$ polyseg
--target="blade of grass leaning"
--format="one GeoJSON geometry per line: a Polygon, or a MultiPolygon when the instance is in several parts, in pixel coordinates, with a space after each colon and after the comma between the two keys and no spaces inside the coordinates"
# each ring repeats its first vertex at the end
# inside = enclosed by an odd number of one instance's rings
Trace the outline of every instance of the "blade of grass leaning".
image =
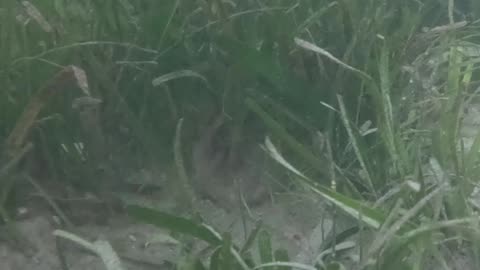
{"type": "MultiPolygon", "coordinates": [[[[279,138],[283,141],[295,152],[300,156],[307,162],[315,169],[320,173],[327,176],[329,168],[318,158],[310,151],[302,145],[291,136],[288,133],[285,129],[264,111],[255,101],[251,99],[247,99],[246,104],[250,109],[260,117],[267,126],[274,134],[275,136],[279,138]]],[[[296,173],[299,174],[298,170],[296,173]]]]}
{"type": "Polygon", "coordinates": [[[125,269],[123,266],[119,257],[110,244],[110,243],[104,240],[98,240],[92,243],[74,234],[61,230],[55,230],[52,235],[66,239],[67,239],[73,242],[94,253],[100,257],[107,270],[120,270],[125,269]]]}
{"type": "Polygon", "coordinates": [[[330,249],[327,249],[323,251],[316,257],[315,262],[318,262],[322,264],[323,266],[323,258],[330,254],[342,251],[349,250],[357,246],[357,243],[353,241],[346,241],[338,244],[330,249]]]}
{"type": "Polygon", "coordinates": [[[180,71],[176,71],[159,76],[152,80],[152,84],[154,87],[162,85],[162,84],[175,79],[183,78],[187,77],[191,77],[199,79],[204,82],[207,86],[209,89],[210,87],[208,81],[205,77],[198,73],[194,71],[190,70],[178,70],[180,71]]]}
{"type": "Polygon", "coordinates": [[[323,241],[319,250],[323,252],[324,251],[333,248],[333,244],[336,243],[341,243],[343,242],[350,237],[358,233],[360,229],[358,226],[354,226],[334,235],[330,235],[323,241]]]}
{"type": "Polygon", "coordinates": [[[263,226],[261,225],[263,225],[261,221],[262,220],[259,220],[256,225],[254,229],[249,235],[243,246],[240,251],[240,255],[241,253],[242,255],[250,249],[254,243],[257,238],[257,237],[263,226]]]}
{"type": "MultiPolygon", "coordinates": [[[[133,205],[127,205],[126,210],[130,216],[142,222],[162,228],[168,229],[175,232],[189,235],[204,241],[215,247],[220,247],[224,242],[221,235],[211,227],[205,224],[196,222],[192,220],[176,216],[150,208],[131,204],[133,205]]],[[[234,246],[230,245],[230,251],[233,257],[241,268],[245,270],[250,269],[234,246]]]]}
{"type": "Polygon", "coordinates": [[[169,26],[170,26],[174,17],[177,13],[176,12],[180,4],[180,0],[174,0],[173,3],[172,9],[167,20],[164,28],[160,37],[160,39],[157,47],[160,48],[162,47],[164,40],[166,35],[169,30],[169,26]]]}
{"type": "MultiPolygon", "coordinates": [[[[465,100],[464,95],[465,87],[461,84],[462,80],[468,80],[468,78],[462,77],[461,65],[464,60],[463,56],[456,47],[452,47],[449,52],[446,88],[445,92],[448,98],[446,102],[446,109],[443,113],[442,118],[442,130],[444,130],[445,136],[448,143],[447,145],[449,150],[447,159],[453,166],[456,175],[465,175],[465,163],[460,161],[464,155],[458,151],[458,137],[460,133],[461,121],[465,100]]],[[[469,214],[470,209],[466,200],[467,194],[471,188],[471,184],[467,181],[462,181],[460,178],[453,183],[459,188],[455,189],[459,192],[452,192],[447,194],[445,202],[448,216],[452,218],[459,218],[469,214]]]]}
{"type": "MultiPolygon", "coordinates": [[[[67,50],[77,49],[80,47],[91,47],[112,46],[126,48],[132,48],[144,53],[155,55],[159,53],[158,51],[146,48],[140,47],[134,44],[117,42],[105,41],[88,41],[84,42],[80,42],[57,47],[47,50],[35,55],[31,56],[24,56],[16,59],[9,65],[12,67],[26,61],[38,60],[43,58],[51,54],[58,53],[62,51],[67,50]]],[[[4,70],[0,70],[1,73],[4,70]]]]}
{"type": "Polygon", "coordinates": [[[190,77],[199,79],[203,82],[205,86],[207,91],[212,95],[216,95],[215,91],[214,91],[206,77],[205,77],[199,73],[191,70],[178,70],[180,71],[176,71],[159,76],[152,80],[152,85],[155,87],[160,86],[164,84],[169,81],[177,79],[190,77]]]}
{"type": "Polygon", "coordinates": [[[403,200],[402,198],[398,198],[394,205],[389,211],[387,218],[380,229],[379,233],[380,235],[386,232],[390,227],[397,219],[400,215],[400,211],[404,209],[402,208],[403,204],[403,200]]]}
{"type": "Polygon", "coordinates": [[[376,194],[376,190],[372,180],[369,167],[367,167],[363,153],[365,153],[368,151],[362,151],[359,144],[358,139],[355,135],[349,120],[343,99],[339,94],[337,97],[340,109],[341,117],[350,139],[355,153],[360,164],[365,174],[368,186],[373,194],[376,194]]]}
{"type": "Polygon", "coordinates": [[[50,33],[53,31],[53,27],[51,25],[37,7],[28,1],[22,1],[22,4],[24,8],[25,13],[39,25],[41,29],[45,32],[50,33]]]}
{"type": "MultiPolygon", "coordinates": [[[[456,227],[460,227],[465,228],[465,226],[470,224],[474,224],[479,221],[479,217],[470,217],[468,218],[457,219],[451,220],[441,221],[423,225],[407,232],[402,235],[397,239],[389,243],[390,247],[383,253],[382,257],[387,263],[391,264],[395,264],[403,258],[403,257],[408,255],[411,251],[410,247],[416,243],[416,241],[425,241],[432,242],[432,238],[433,234],[438,232],[444,229],[453,229],[456,227]]],[[[382,269],[390,269],[389,267],[384,265],[382,269]]],[[[472,227],[476,228],[477,226],[472,227]]]]}
{"type": "Polygon", "coordinates": [[[193,206],[193,202],[195,199],[195,194],[190,184],[187,172],[184,163],[182,152],[181,134],[182,132],[183,119],[180,119],[177,125],[174,143],[174,153],[175,165],[177,170],[178,178],[175,184],[178,191],[178,200],[183,204],[191,210],[193,206]]]}
{"type": "Polygon", "coordinates": [[[373,81],[372,77],[364,72],[341,61],[341,60],[337,58],[327,51],[319,47],[314,44],[299,38],[295,38],[294,40],[297,45],[307,50],[309,50],[320,54],[328,58],[337,64],[346,69],[355,73],[356,74],[361,76],[361,77],[370,81],[373,81]]]}
{"type": "Polygon", "coordinates": [[[269,232],[265,230],[261,230],[258,237],[258,247],[260,259],[260,262],[264,264],[267,263],[273,262],[274,256],[272,246],[271,237],[269,232]]]}
{"type": "Polygon", "coordinates": [[[287,162],[275,147],[267,136],[264,147],[273,159],[298,176],[303,181],[306,183],[308,188],[325,199],[337,206],[345,212],[355,218],[364,222],[369,226],[375,229],[379,229],[381,225],[385,221],[386,217],[384,213],[376,209],[371,208],[365,205],[361,202],[350,198],[334,191],[327,187],[314,182],[307,177],[287,162]]]}
{"type": "Polygon", "coordinates": [[[42,110],[54,96],[59,94],[69,86],[71,82],[77,79],[76,75],[79,69],[74,66],[69,66],[62,69],[56,74],[41,88],[30,98],[28,103],[23,110],[13,129],[10,133],[5,142],[7,155],[12,156],[23,147],[35,121],[42,110]]]}
{"type": "Polygon", "coordinates": [[[445,92],[447,98],[445,102],[445,109],[442,114],[441,129],[442,127],[442,134],[447,142],[448,150],[448,160],[453,164],[456,174],[461,175],[461,166],[457,151],[457,142],[461,121],[460,121],[463,111],[463,106],[464,100],[462,87],[460,86],[461,78],[461,65],[463,58],[457,48],[451,47],[449,53],[447,79],[445,92]]]}
{"type": "Polygon", "coordinates": [[[403,175],[403,168],[402,164],[397,163],[404,161],[399,158],[403,155],[399,155],[399,150],[397,149],[396,140],[394,129],[394,121],[392,103],[390,97],[391,93],[390,92],[391,85],[390,76],[389,57],[389,53],[388,49],[386,45],[383,45],[381,53],[379,66],[380,84],[380,92],[382,97],[381,100],[383,101],[376,105],[381,107],[382,114],[380,116],[381,122],[384,125],[378,125],[385,127],[380,129],[382,135],[388,151],[393,160],[393,164],[396,168],[395,169],[400,172],[401,175],[403,175]]]}
{"type": "Polygon", "coordinates": [[[476,223],[480,221],[480,217],[468,217],[466,218],[454,219],[450,220],[440,221],[429,224],[422,225],[422,226],[407,232],[400,237],[401,240],[407,240],[412,239],[422,234],[426,234],[426,233],[438,231],[447,228],[452,228],[458,226],[462,226],[476,223]]]}
{"type": "Polygon", "coordinates": [[[410,209],[399,219],[395,222],[386,230],[382,233],[380,233],[372,243],[366,255],[366,260],[361,265],[360,269],[364,269],[367,265],[368,258],[373,256],[387,243],[399,232],[401,227],[406,224],[416,215],[420,212],[420,211],[431,199],[442,191],[443,191],[446,186],[444,183],[436,188],[419,201],[410,209]]]}
{"type": "Polygon", "coordinates": [[[192,220],[176,216],[149,208],[133,205],[128,205],[126,209],[128,214],[132,217],[142,222],[153,225],[180,233],[189,235],[202,240],[212,245],[217,246],[222,243],[221,235],[210,227],[204,224],[199,224],[192,220]]]}

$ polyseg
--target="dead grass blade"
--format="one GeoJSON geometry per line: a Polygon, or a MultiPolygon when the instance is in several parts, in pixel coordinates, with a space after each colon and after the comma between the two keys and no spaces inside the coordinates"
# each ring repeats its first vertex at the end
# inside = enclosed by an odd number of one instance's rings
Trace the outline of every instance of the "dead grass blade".
{"type": "Polygon", "coordinates": [[[48,103],[50,99],[60,91],[66,88],[71,81],[76,81],[77,85],[85,92],[88,93],[88,85],[86,82],[86,76],[82,69],[72,66],[67,66],[59,72],[39,90],[35,95],[31,97],[29,101],[15,125],[15,126],[6,140],[6,149],[7,157],[10,158],[18,156],[25,143],[26,139],[40,112],[48,103]]]}

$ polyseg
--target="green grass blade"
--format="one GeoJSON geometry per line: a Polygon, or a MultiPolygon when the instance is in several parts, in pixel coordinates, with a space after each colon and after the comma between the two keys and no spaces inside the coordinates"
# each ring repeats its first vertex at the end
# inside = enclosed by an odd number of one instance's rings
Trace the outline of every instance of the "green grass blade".
{"type": "Polygon", "coordinates": [[[365,174],[368,186],[373,194],[376,194],[375,186],[374,186],[371,175],[371,170],[367,165],[366,160],[364,156],[367,152],[364,148],[360,146],[359,140],[354,132],[352,127],[344,104],[343,99],[340,95],[337,95],[339,105],[342,119],[352,144],[356,155],[359,162],[365,174]]]}
{"type": "Polygon", "coordinates": [[[195,194],[190,184],[190,183],[184,162],[182,151],[181,135],[183,120],[181,118],[177,125],[174,143],[174,156],[176,168],[179,176],[175,184],[178,191],[178,198],[180,203],[184,204],[183,206],[187,207],[191,210],[193,206],[193,202],[195,198],[195,194]]]}
{"type": "Polygon", "coordinates": [[[264,147],[273,159],[298,176],[300,180],[307,184],[307,187],[315,193],[337,206],[348,214],[359,220],[366,223],[369,226],[375,229],[379,229],[381,225],[386,219],[385,214],[378,210],[366,206],[362,201],[355,200],[334,191],[327,187],[314,182],[296,169],[284,159],[276,148],[267,138],[266,142],[264,147]]]}
{"type": "Polygon", "coordinates": [[[126,209],[128,214],[132,217],[140,221],[180,233],[189,235],[195,237],[215,246],[222,244],[222,240],[221,235],[205,224],[199,224],[192,220],[175,216],[167,213],[150,208],[133,205],[128,205],[126,209]]]}
{"type": "Polygon", "coordinates": [[[277,137],[286,143],[286,145],[294,151],[313,167],[317,171],[325,175],[328,175],[328,169],[324,162],[323,162],[318,158],[310,151],[291,136],[288,133],[282,126],[271,117],[252,99],[247,99],[246,103],[248,107],[260,117],[266,125],[274,134],[277,137]]]}
{"type": "Polygon", "coordinates": [[[263,264],[273,262],[274,256],[272,246],[271,237],[269,232],[265,230],[261,230],[258,237],[258,246],[260,258],[261,263],[263,264]]]}

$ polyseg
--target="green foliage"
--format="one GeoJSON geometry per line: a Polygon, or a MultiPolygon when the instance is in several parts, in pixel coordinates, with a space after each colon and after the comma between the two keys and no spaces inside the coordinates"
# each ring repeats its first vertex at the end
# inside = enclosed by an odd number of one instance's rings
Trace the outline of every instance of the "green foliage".
{"type": "MultiPolygon", "coordinates": [[[[71,107],[82,94],[74,84],[60,89],[35,119],[27,140],[35,146],[33,155],[48,171],[48,180],[67,181],[83,188],[95,186],[99,177],[115,182],[130,169],[135,170],[152,163],[178,173],[183,191],[191,197],[188,185],[189,164],[185,160],[203,125],[220,112],[232,120],[233,136],[269,137],[272,141],[264,147],[300,183],[332,205],[361,221],[347,235],[360,237],[367,232],[373,235],[375,242],[360,243],[360,269],[419,269],[427,255],[442,258],[435,252],[445,247],[441,241],[455,236],[478,248],[472,239],[478,239],[476,215],[477,207],[469,199],[478,181],[480,140],[478,133],[467,148],[462,134],[465,110],[476,105],[478,78],[478,22],[480,7],[479,1],[316,0],[234,1],[59,0],[35,2],[4,0],[0,8],[0,137],[3,142],[18,124],[20,115],[46,82],[60,70],[73,64],[86,72],[91,96],[103,100],[99,118],[88,118],[71,107]],[[95,152],[91,145],[79,150],[78,145],[94,135],[93,130],[100,130],[106,146],[99,160],[94,160],[95,152]],[[321,136],[328,147],[319,147],[313,142],[321,136]],[[87,120],[97,121],[96,128],[84,128],[87,120]],[[417,255],[425,250],[433,250],[425,256],[417,255]]],[[[222,235],[192,221],[140,208],[129,208],[134,216],[142,220],[202,239],[215,248],[210,261],[210,269],[249,269],[247,254],[257,236],[262,263],[266,268],[293,269],[294,265],[269,265],[277,261],[287,262],[288,254],[281,250],[273,250],[267,231],[257,230],[240,250],[226,234],[222,235]]],[[[17,186],[10,157],[2,152],[0,158],[0,208],[4,220],[8,215],[4,205],[17,186]]],[[[197,258],[187,259],[183,269],[208,268],[197,258]]],[[[325,269],[345,269],[335,258],[323,265],[325,269]]],[[[334,248],[347,240],[339,233],[327,247],[334,248]]],[[[32,175],[34,169],[20,162],[13,163],[32,175]]]]}
{"type": "MultiPolygon", "coordinates": [[[[215,250],[209,255],[210,264],[208,269],[250,269],[254,268],[253,261],[248,259],[249,249],[242,249],[241,253],[238,247],[232,241],[231,237],[227,234],[221,234],[208,225],[200,222],[172,215],[152,209],[133,205],[127,207],[128,212],[134,219],[166,229],[176,233],[180,233],[192,236],[209,244],[211,250],[215,250]]],[[[249,237],[253,242],[258,235],[258,247],[261,263],[265,264],[274,262],[274,254],[276,260],[281,259],[288,259],[288,254],[283,250],[278,250],[274,253],[269,233],[262,229],[259,234],[254,230],[249,237]]],[[[199,260],[204,258],[194,257],[193,260],[197,266],[187,269],[207,269],[203,262],[199,260]]]]}

